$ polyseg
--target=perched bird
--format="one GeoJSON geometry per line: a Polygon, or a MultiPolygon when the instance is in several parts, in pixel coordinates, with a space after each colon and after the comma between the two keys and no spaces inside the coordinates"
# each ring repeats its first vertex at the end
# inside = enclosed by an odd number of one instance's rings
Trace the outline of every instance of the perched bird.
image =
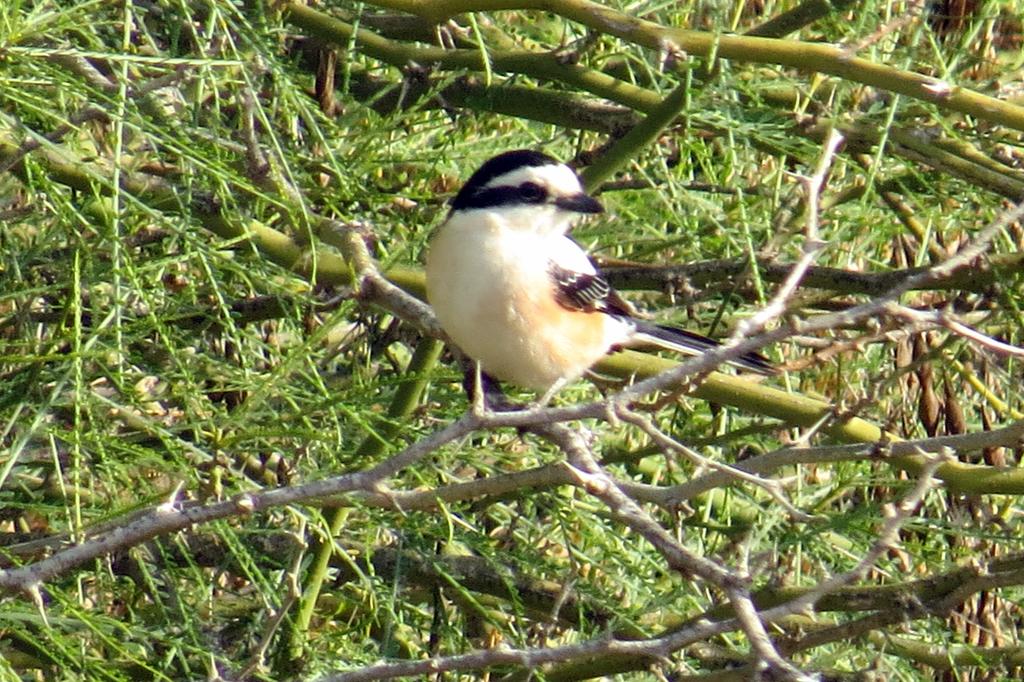
{"type": "MultiPolygon", "coordinates": [[[[631,306],[600,275],[584,250],[566,234],[581,215],[603,212],[599,201],[586,194],[575,171],[544,153],[516,149],[491,158],[472,175],[453,200],[449,214],[430,242],[426,263],[427,297],[443,329],[466,356],[479,363],[483,375],[543,392],[542,405],[567,383],[579,377],[607,353],[624,347],[653,346],[693,355],[714,348],[720,344],[701,335],[637,319],[631,306]]],[[[763,374],[773,373],[770,362],[758,354],[747,354],[734,361],[735,366],[763,374]]]]}

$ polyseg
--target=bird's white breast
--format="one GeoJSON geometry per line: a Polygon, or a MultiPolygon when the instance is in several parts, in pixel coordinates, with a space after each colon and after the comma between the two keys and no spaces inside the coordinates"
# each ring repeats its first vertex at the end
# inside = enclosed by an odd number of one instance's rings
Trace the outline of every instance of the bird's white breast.
{"type": "Polygon", "coordinates": [[[505,220],[485,210],[452,216],[433,239],[427,257],[427,297],[445,331],[464,353],[481,363],[484,371],[495,378],[543,391],[559,380],[578,377],[625,334],[618,322],[604,315],[588,315],[566,311],[555,302],[553,284],[549,270],[551,261],[585,272],[594,271],[581,249],[560,233],[539,234],[529,229],[515,229],[505,220]],[[595,331],[594,335],[581,327],[581,323],[595,331]]]}

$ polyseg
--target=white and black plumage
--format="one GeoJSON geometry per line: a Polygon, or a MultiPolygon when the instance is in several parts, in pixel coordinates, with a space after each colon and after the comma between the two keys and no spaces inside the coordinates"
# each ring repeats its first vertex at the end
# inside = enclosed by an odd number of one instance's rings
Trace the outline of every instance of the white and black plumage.
{"type": "MultiPolygon", "coordinates": [[[[576,379],[608,352],[624,347],[654,346],[686,354],[699,354],[719,345],[714,340],[676,328],[636,319],[629,304],[602,278],[585,252],[566,235],[578,217],[603,211],[600,202],[585,193],[575,171],[544,153],[517,149],[492,158],[471,176],[452,202],[450,213],[431,241],[427,257],[427,297],[446,333],[470,359],[477,361],[487,376],[544,392],[547,400],[567,382],[576,379]]],[[[758,354],[747,354],[732,362],[739,367],[764,374],[772,373],[771,363],[758,354]]]]}

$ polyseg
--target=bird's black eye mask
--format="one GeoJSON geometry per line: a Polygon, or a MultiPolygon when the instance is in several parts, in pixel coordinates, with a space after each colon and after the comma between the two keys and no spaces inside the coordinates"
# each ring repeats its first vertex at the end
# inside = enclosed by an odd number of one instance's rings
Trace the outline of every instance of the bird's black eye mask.
{"type": "Polygon", "coordinates": [[[491,185],[496,181],[523,168],[551,166],[561,166],[557,161],[548,155],[530,150],[514,150],[492,158],[473,174],[453,200],[450,213],[461,210],[553,204],[562,210],[580,213],[599,213],[604,210],[597,200],[583,192],[567,196],[553,196],[546,186],[529,180],[514,184],[491,185]]]}
{"type": "Polygon", "coordinates": [[[538,205],[546,203],[549,198],[549,193],[545,188],[536,183],[527,181],[517,185],[505,185],[481,188],[474,192],[470,193],[461,192],[452,205],[452,210],[472,209],[522,205],[538,205]]]}
{"type": "MultiPolygon", "coordinates": [[[[534,183],[524,183],[520,185],[496,186],[487,186],[496,179],[523,167],[536,167],[559,164],[557,160],[545,154],[531,150],[513,150],[499,155],[489,160],[472,175],[451,203],[452,211],[470,208],[482,208],[519,203],[537,203],[539,199],[524,200],[522,186],[528,184],[538,189],[545,189],[534,183]]],[[[527,193],[536,191],[531,187],[527,193]]]]}

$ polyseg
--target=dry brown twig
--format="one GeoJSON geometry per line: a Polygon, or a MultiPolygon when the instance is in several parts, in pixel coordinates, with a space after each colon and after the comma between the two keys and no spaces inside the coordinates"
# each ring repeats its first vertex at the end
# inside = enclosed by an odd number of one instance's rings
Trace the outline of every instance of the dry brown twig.
{"type": "Polygon", "coordinates": [[[722,474],[735,482],[745,482],[756,486],[764,490],[797,521],[808,522],[815,520],[813,516],[807,514],[796,508],[789,500],[780,481],[765,478],[733,466],[707,458],[661,431],[648,417],[620,405],[618,415],[620,419],[635,426],[645,433],[666,453],[677,453],[683,455],[700,468],[713,470],[722,474]]]}
{"type": "MultiPolygon", "coordinates": [[[[779,654],[761,625],[810,610],[821,597],[861,578],[879,558],[895,544],[899,530],[920,503],[934,482],[933,474],[949,455],[930,457],[924,473],[900,503],[891,506],[877,540],[854,569],[824,582],[819,587],[783,604],[758,612],[754,609],[742,580],[736,575],[728,574],[726,591],[743,612],[743,617],[719,621],[700,619],[667,635],[641,640],[594,639],[584,643],[539,649],[511,649],[504,647],[463,655],[408,662],[382,663],[324,678],[319,682],[360,682],[460,670],[478,670],[500,665],[515,664],[531,670],[546,664],[584,659],[595,656],[613,654],[650,657],[652,661],[662,659],[690,644],[741,628],[758,640],[758,660],[751,667],[768,666],[785,679],[801,680],[813,678],[791,667],[779,654]]],[[[666,533],[660,526],[648,527],[644,515],[634,516],[636,505],[599,471],[591,470],[585,445],[581,450],[577,433],[562,443],[574,453],[569,456],[580,468],[580,484],[604,501],[614,513],[638,532],[662,536],[666,533]]],[[[670,537],[665,549],[671,550],[674,540],[670,537]]],[[[569,430],[560,425],[552,425],[563,433],[569,430]]]]}
{"type": "Polygon", "coordinates": [[[542,434],[557,444],[566,455],[569,463],[577,472],[579,485],[603,502],[617,519],[652,544],[672,568],[683,575],[700,577],[719,588],[728,595],[730,603],[736,614],[736,622],[748,637],[755,655],[754,665],[760,669],[773,671],[781,679],[800,681],[810,679],[782,658],[771,642],[749,596],[749,576],[726,568],[706,558],[698,556],[683,546],[620,488],[615,480],[598,464],[585,440],[579,434],[558,423],[543,427],[542,434]]]}
{"type": "Polygon", "coordinates": [[[1024,358],[1024,349],[1004,342],[982,333],[965,323],[948,310],[935,310],[927,311],[914,309],[893,303],[887,310],[893,317],[906,319],[916,325],[918,329],[944,328],[975,343],[979,346],[1000,355],[1010,355],[1024,358]]]}
{"type": "Polygon", "coordinates": [[[773,320],[783,314],[789,301],[795,293],[806,272],[825,245],[821,240],[819,234],[819,199],[826,178],[836,153],[843,140],[843,136],[833,128],[827,137],[824,148],[814,172],[811,176],[801,178],[805,191],[807,203],[807,217],[802,254],[770,302],[749,318],[739,323],[730,341],[759,333],[773,320]]]}

